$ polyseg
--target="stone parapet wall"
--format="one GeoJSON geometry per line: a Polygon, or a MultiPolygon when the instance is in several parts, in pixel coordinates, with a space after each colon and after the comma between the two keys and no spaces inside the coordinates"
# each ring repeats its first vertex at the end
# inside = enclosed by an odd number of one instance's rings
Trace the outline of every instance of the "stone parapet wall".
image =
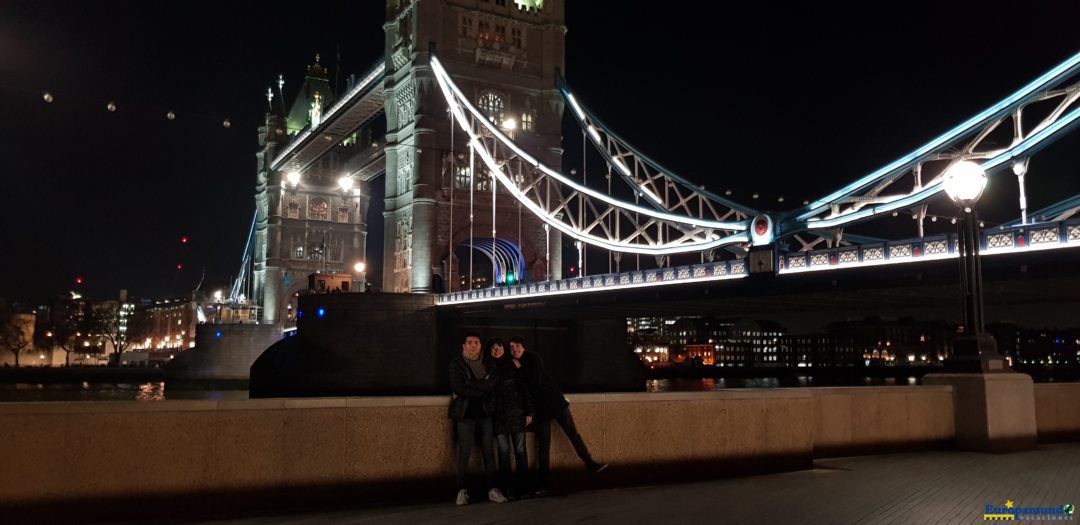
{"type": "Polygon", "coordinates": [[[1080,439],[1080,383],[1036,383],[1034,387],[1036,414],[1036,421],[1040,442],[1075,441],[1080,439]]]}
{"type": "Polygon", "coordinates": [[[829,457],[946,447],[954,437],[953,391],[949,386],[913,386],[872,388],[862,387],[819,388],[809,389],[813,394],[814,457],[829,457]]]}
{"type": "MultiPolygon", "coordinates": [[[[447,417],[447,396],[278,399],[220,401],[0,403],[0,438],[9,452],[0,457],[0,511],[16,517],[62,519],[94,515],[107,520],[186,515],[199,516],[240,511],[272,512],[320,504],[347,505],[398,498],[446,500],[453,493],[452,426],[447,417]]],[[[585,488],[719,477],[748,473],[810,468],[813,458],[936,447],[948,449],[954,436],[952,388],[946,386],[740,390],[705,392],[578,394],[569,396],[576,424],[595,457],[613,466],[603,474],[588,477],[563,434],[553,428],[552,469],[556,487],[585,488]]],[[[1080,414],[1075,407],[1080,384],[1035,386],[1040,437],[1057,438],[1080,435],[1080,414]]]]}

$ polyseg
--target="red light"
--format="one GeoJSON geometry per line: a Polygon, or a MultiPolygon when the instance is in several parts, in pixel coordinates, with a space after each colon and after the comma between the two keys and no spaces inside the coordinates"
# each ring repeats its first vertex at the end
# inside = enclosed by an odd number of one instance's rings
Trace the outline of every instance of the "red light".
{"type": "Polygon", "coordinates": [[[189,240],[190,239],[186,236],[182,236],[179,241],[183,244],[187,244],[189,240]]]}
{"type": "Polygon", "coordinates": [[[81,277],[76,277],[75,279],[75,283],[78,284],[83,284],[83,278],[81,277]]]}

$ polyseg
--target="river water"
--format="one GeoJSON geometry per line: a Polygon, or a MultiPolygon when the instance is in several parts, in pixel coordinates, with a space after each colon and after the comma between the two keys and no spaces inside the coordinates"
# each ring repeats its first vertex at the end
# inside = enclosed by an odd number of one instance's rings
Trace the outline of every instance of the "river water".
{"type": "MultiPolygon", "coordinates": [[[[130,400],[145,401],[178,400],[237,400],[248,399],[248,392],[245,386],[236,384],[191,386],[186,384],[176,388],[167,388],[165,381],[121,383],[110,382],[54,383],[12,383],[0,384],[0,402],[75,401],[117,401],[130,400]]],[[[708,378],[650,379],[645,382],[644,392],[709,391],[732,388],[762,388],[836,386],[884,386],[915,385],[919,383],[916,377],[883,378],[859,377],[815,381],[812,376],[788,377],[708,378]]]]}

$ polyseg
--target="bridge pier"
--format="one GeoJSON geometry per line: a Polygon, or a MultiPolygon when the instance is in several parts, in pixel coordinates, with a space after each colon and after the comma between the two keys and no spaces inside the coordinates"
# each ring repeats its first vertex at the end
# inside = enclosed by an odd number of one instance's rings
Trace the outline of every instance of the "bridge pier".
{"type": "Polygon", "coordinates": [[[449,394],[447,371],[450,358],[460,352],[464,333],[476,330],[482,338],[523,336],[528,350],[543,357],[547,369],[567,392],[640,391],[644,389],[644,367],[627,349],[625,319],[589,319],[568,311],[565,316],[521,317],[494,308],[489,315],[463,315],[437,309],[434,294],[347,293],[300,296],[297,334],[270,346],[251,366],[250,387],[251,397],[449,394]]]}

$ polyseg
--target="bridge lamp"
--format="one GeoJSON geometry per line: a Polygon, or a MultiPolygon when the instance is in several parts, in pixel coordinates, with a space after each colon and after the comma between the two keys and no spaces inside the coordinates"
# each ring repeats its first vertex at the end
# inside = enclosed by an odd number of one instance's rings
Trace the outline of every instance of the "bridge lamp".
{"type": "Polygon", "coordinates": [[[973,206],[981,196],[987,185],[987,176],[981,166],[974,162],[965,160],[956,163],[947,170],[943,178],[943,186],[946,193],[954,202],[966,208],[973,206]]]}
{"type": "Polygon", "coordinates": [[[354,180],[350,176],[346,175],[338,178],[338,184],[342,191],[348,193],[352,189],[354,184],[354,180]]]}
{"type": "Polygon", "coordinates": [[[301,178],[301,174],[297,171],[291,171],[286,174],[286,179],[288,184],[294,188],[298,186],[300,182],[301,178]]]}
{"type": "Polygon", "coordinates": [[[964,210],[958,230],[958,247],[961,263],[961,288],[964,301],[964,333],[956,339],[953,356],[945,363],[947,369],[957,372],[972,372],[981,373],[1010,371],[997,350],[995,339],[984,331],[984,310],[981,271],[979,221],[974,207],[987,185],[987,175],[978,163],[964,160],[956,163],[947,169],[943,177],[944,190],[950,198],[964,210]]]}

